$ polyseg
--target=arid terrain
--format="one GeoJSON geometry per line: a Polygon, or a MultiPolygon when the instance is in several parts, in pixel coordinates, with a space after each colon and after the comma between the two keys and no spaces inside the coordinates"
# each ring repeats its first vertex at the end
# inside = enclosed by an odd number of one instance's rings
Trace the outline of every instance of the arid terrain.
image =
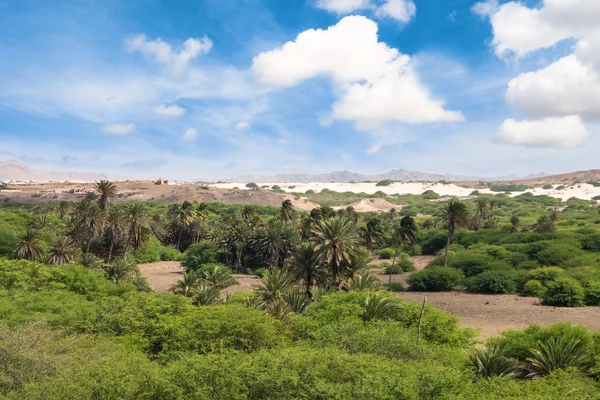
{"type": "MultiPolygon", "coordinates": [[[[422,302],[427,295],[428,303],[436,307],[447,311],[460,318],[460,325],[478,330],[482,338],[495,336],[508,329],[523,329],[533,323],[537,323],[541,325],[549,325],[560,322],[568,322],[575,325],[582,325],[593,330],[600,330],[600,307],[563,308],[540,305],[540,300],[536,298],[521,297],[516,295],[487,295],[458,292],[402,292],[394,295],[400,296],[409,301],[422,302]]],[[[159,292],[165,292],[180,278],[184,269],[179,262],[158,262],[139,266],[141,273],[147,277],[152,287],[159,292]]],[[[238,284],[225,290],[233,293],[237,292],[252,291],[255,285],[261,283],[255,276],[235,274],[238,284]]],[[[417,256],[412,258],[417,270],[423,269],[430,262],[433,257],[429,256],[417,256]]],[[[410,273],[399,275],[392,275],[392,282],[400,282],[406,285],[406,281],[410,273]]],[[[381,269],[376,267],[372,270],[380,280],[387,283],[389,275],[383,275],[381,269]]]]}

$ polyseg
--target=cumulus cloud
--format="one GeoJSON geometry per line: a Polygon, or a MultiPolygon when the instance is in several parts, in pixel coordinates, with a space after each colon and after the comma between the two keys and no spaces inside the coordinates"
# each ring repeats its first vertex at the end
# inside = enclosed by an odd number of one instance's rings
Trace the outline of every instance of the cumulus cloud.
{"type": "MultiPolygon", "coordinates": [[[[551,46],[565,39],[574,38],[578,39],[597,31],[600,19],[600,1],[594,0],[544,0],[540,8],[529,8],[520,2],[511,1],[502,5],[490,14],[489,13],[494,34],[493,44],[497,55],[503,57],[513,54],[518,57],[524,56],[533,51],[551,46]]],[[[490,11],[492,9],[481,6],[478,10],[490,11]]]]}
{"type": "Polygon", "coordinates": [[[376,128],[389,121],[416,123],[444,121],[459,121],[465,119],[460,112],[445,110],[443,101],[434,99],[429,91],[419,80],[410,57],[378,41],[378,27],[376,23],[362,16],[350,16],[343,19],[326,30],[312,29],[300,33],[295,41],[286,43],[281,47],[258,55],[253,61],[252,70],[262,83],[284,87],[294,86],[305,80],[320,76],[328,76],[335,82],[338,99],[333,106],[332,120],[354,120],[358,129],[364,130],[376,128]]]}
{"type": "Polygon", "coordinates": [[[119,135],[125,135],[131,133],[135,130],[135,124],[131,123],[127,124],[109,124],[105,126],[104,127],[104,131],[108,133],[119,135]]]}
{"type": "Polygon", "coordinates": [[[184,133],[182,137],[184,140],[189,141],[195,141],[198,135],[198,131],[196,129],[192,128],[188,128],[184,133]]]}
{"type": "Polygon", "coordinates": [[[412,0],[325,0],[317,0],[316,5],[320,8],[337,14],[344,15],[363,10],[370,10],[374,11],[376,17],[381,18],[390,18],[403,23],[408,23],[416,14],[416,6],[412,0]]]}
{"type": "Polygon", "coordinates": [[[145,35],[141,34],[133,37],[126,41],[126,46],[129,51],[134,52],[138,52],[158,63],[162,64],[169,68],[172,72],[178,74],[186,70],[190,61],[203,54],[207,54],[211,50],[213,43],[208,37],[198,38],[190,38],[185,41],[181,50],[175,51],[171,45],[159,38],[154,40],[149,40],[145,35]]]}
{"type": "Polygon", "coordinates": [[[499,128],[496,140],[501,143],[512,144],[530,147],[561,148],[572,147],[581,144],[588,135],[587,130],[580,117],[576,116],[566,116],[568,117],[551,118],[529,121],[517,121],[513,119],[508,119],[502,123],[499,128]]]}
{"type": "Polygon", "coordinates": [[[471,9],[472,12],[482,17],[482,18],[489,17],[495,13],[498,10],[499,6],[498,0],[489,0],[485,1],[481,1],[474,4],[471,9]]]}
{"type": "Polygon", "coordinates": [[[248,128],[249,127],[249,123],[245,121],[240,121],[236,124],[235,129],[238,130],[243,130],[248,128]]]}
{"type": "Polygon", "coordinates": [[[185,114],[185,109],[176,105],[166,105],[162,104],[154,108],[154,113],[161,116],[170,117],[179,117],[185,114]]]}

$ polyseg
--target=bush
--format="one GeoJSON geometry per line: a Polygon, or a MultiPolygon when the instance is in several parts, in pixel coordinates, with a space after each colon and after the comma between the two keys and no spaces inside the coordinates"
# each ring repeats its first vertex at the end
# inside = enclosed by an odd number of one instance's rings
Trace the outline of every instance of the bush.
{"type": "Polygon", "coordinates": [[[245,184],[245,187],[253,189],[256,188],[258,188],[258,185],[256,183],[252,182],[245,184]]]}
{"type": "Polygon", "coordinates": [[[162,252],[160,258],[163,261],[180,261],[183,259],[183,255],[176,247],[171,245],[172,246],[169,246],[163,247],[162,252]]]}
{"type": "Polygon", "coordinates": [[[544,303],[548,305],[567,307],[577,307],[584,306],[585,291],[581,285],[577,280],[571,278],[561,277],[548,284],[548,288],[544,296],[544,303]]]}
{"type": "Polygon", "coordinates": [[[547,286],[551,282],[552,282],[564,274],[564,269],[557,267],[545,267],[543,268],[539,268],[529,271],[528,275],[529,279],[540,281],[542,284],[547,286]]]}
{"type": "Polygon", "coordinates": [[[588,235],[583,238],[581,242],[582,244],[582,248],[585,250],[593,252],[600,252],[600,234],[595,233],[597,234],[594,234],[588,235]]]}
{"type": "Polygon", "coordinates": [[[408,279],[408,284],[411,291],[450,291],[455,289],[463,283],[464,275],[462,271],[453,268],[445,267],[435,267],[426,269],[413,273],[408,279]]]}
{"type": "Polygon", "coordinates": [[[209,264],[216,263],[219,249],[216,243],[209,241],[203,241],[192,245],[187,249],[183,255],[182,265],[190,270],[196,270],[201,268],[205,264],[209,264]]]}
{"type": "Polygon", "coordinates": [[[395,249],[391,248],[386,248],[379,251],[379,258],[385,260],[392,259],[395,253],[395,249]]]}
{"type": "Polygon", "coordinates": [[[392,282],[388,285],[387,286],[388,290],[392,292],[400,292],[404,291],[404,288],[401,282],[392,282]]]}
{"type": "Polygon", "coordinates": [[[316,192],[314,190],[310,189],[306,191],[305,194],[315,194],[316,192]]]}
{"type": "Polygon", "coordinates": [[[511,184],[497,184],[499,185],[494,185],[490,187],[490,190],[494,192],[523,192],[529,188],[529,187],[525,185],[511,184]]]}
{"type": "Polygon", "coordinates": [[[478,196],[480,195],[480,191],[478,190],[473,190],[470,194],[469,196],[478,196]]]}
{"type": "Polygon", "coordinates": [[[542,188],[546,190],[550,190],[553,189],[553,185],[549,184],[547,184],[542,187],[542,188]]]}
{"type": "Polygon", "coordinates": [[[403,272],[411,272],[416,271],[414,264],[409,256],[403,253],[397,258],[396,263],[396,265],[401,267],[403,272]]]}
{"type": "Polygon", "coordinates": [[[521,292],[521,296],[532,297],[543,298],[545,294],[547,289],[539,280],[531,279],[525,283],[521,292]]]}
{"type": "Polygon", "coordinates": [[[163,246],[156,237],[152,236],[145,245],[136,251],[134,255],[135,261],[139,264],[149,263],[163,261],[179,261],[183,259],[183,254],[173,246],[163,246]]]}
{"type": "Polygon", "coordinates": [[[468,287],[469,291],[478,293],[501,294],[512,294],[517,293],[518,281],[518,276],[514,271],[506,270],[488,270],[474,277],[469,283],[468,287]]]}
{"type": "Polygon", "coordinates": [[[584,300],[586,305],[591,306],[600,306],[600,282],[591,282],[585,289],[585,296],[584,300]]]}
{"type": "Polygon", "coordinates": [[[387,180],[382,180],[376,183],[376,186],[389,186],[394,183],[394,181],[389,179],[385,179],[387,180]]]}
{"type": "Polygon", "coordinates": [[[393,265],[392,265],[388,263],[382,263],[380,266],[384,268],[384,274],[388,275],[392,274],[392,275],[396,274],[400,274],[404,273],[404,272],[401,266],[397,264],[393,265]]]}
{"type": "Polygon", "coordinates": [[[434,191],[432,190],[427,190],[421,194],[424,199],[431,200],[432,200],[440,198],[440,195],[434,191]]]}
{"type": "Polygon", "coordinates": [[[422,253],[428,255],[434,255],[438,253],[442,249],[446,246],[447,240],[447,234],[442,232],[437,233],[426,240],[422,245],[422,253]]]}

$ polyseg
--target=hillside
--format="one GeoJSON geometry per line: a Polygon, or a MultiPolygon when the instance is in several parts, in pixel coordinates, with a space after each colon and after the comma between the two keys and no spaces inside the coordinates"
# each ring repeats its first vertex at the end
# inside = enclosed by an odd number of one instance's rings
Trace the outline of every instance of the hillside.
{"type": "Polygon", "coordinates": [[[58,171],[46,171],[36,170],[14,160],[8,160],[4,161],[0,161],[0,181],[8,182],[9,181],[96,181],[106,179],[114,181],[126,180],[127,178],[102,173],[90,172],[58,171]]]}

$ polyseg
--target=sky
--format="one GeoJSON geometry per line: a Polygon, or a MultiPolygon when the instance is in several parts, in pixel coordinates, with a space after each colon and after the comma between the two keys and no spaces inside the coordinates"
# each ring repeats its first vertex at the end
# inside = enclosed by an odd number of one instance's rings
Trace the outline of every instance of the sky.
{"type": "Polygon", "coordinates": [[[379,174],[394,169],[486,176],[538,173],[557,173],[596,168],[600,137],[600,0],[481,1],[467,0],[126,0],[0,0],[0,159],[13,159],[38,169],[70,171],[96,171],[137,178],[212,179],[283,173],[323,173],[339,170],[379,174]]]}

